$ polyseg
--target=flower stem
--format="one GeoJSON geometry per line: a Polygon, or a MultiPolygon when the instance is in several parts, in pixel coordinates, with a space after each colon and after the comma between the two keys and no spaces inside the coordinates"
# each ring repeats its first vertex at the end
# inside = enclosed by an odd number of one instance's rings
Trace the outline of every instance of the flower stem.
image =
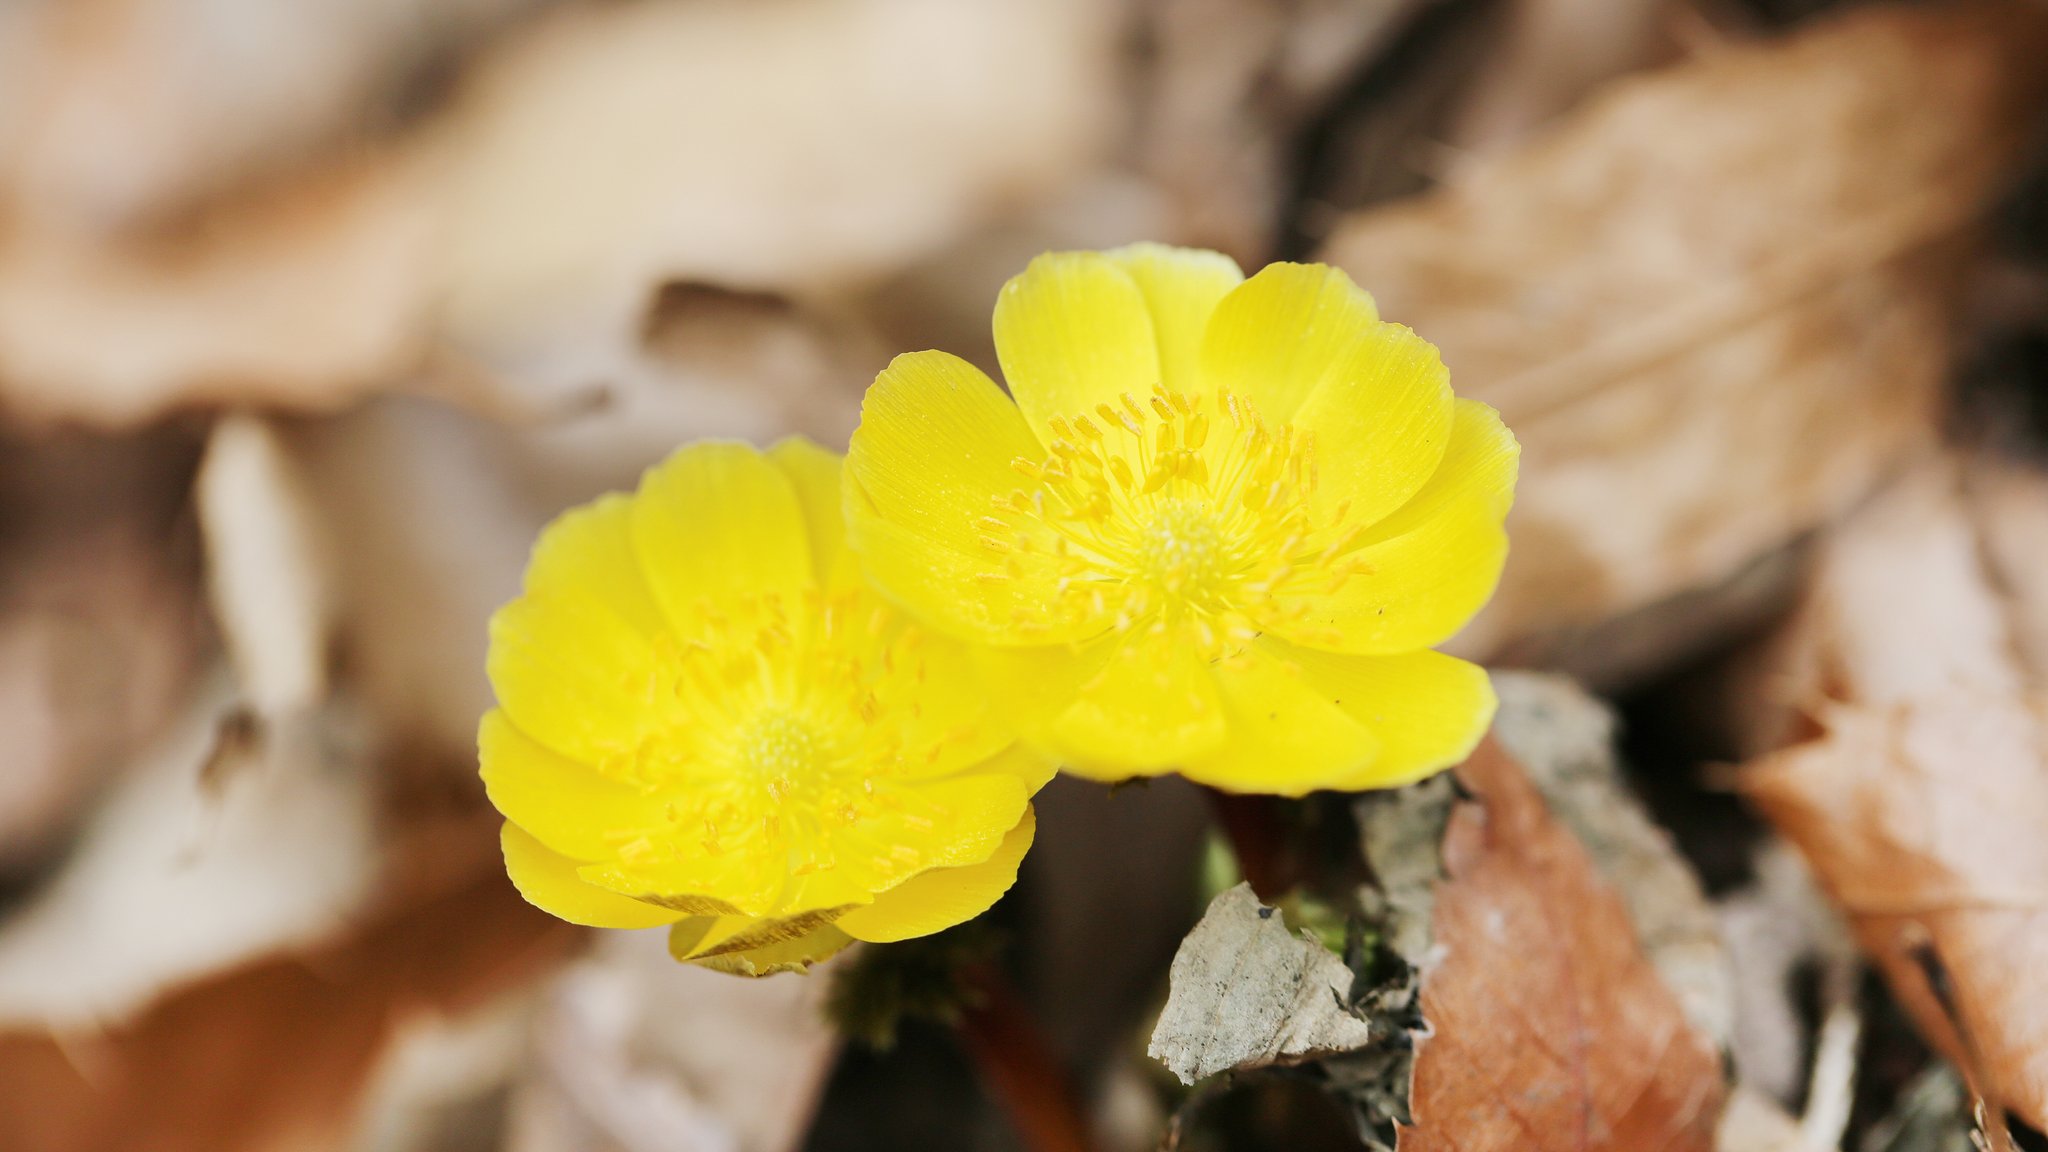
{"type": "Polygon", "coordinates": [[[985,1087],[1008,1114],[1029,1152],[1096,1152],[1071,1085],[1015,987],[995,964],[977,964],[968,975],[979,996],[978,1002],[963,1012],[957,1025],[958,1036],[976,1064],[985,1087]]]}

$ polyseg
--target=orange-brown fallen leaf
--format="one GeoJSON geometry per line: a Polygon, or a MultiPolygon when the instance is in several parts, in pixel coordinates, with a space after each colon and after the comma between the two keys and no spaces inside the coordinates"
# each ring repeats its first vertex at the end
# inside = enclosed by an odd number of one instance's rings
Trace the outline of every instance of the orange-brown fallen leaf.
{"type": "Polygon", "coordinates": [[[1859,939],[1933,1041],[1972,1072],[1975,1090],[2038,1127],[2048,1124],[2048,821],[2048,734],[2038,702],[1955,691],[1884,709],[1848,707],[1823,711],[1826,736],[1755,764],[1744,775],[1745,791],[1810,858],[1835,899],[1849,912],[1859,939]]]}
{"type": "Polygon", "coordinates": [[[579,933],[525,905],[499,874],[468,869],[473,877],[373,920],[347,939],[309,954],[263,960],[171,995],[130,1023],[104,1036],[58,1038],[35,1033],[0,1033],[0,1146],[19,1152],[280,1152],[346,1148],[357,1103],[385,1050],[407,1023],[427,1014],[458,1014],[481,1006],[535,977],[562,957],[579,933]]]}
{"type": "Polygon", "coordinates": [[[2025,661],[2034,619],[2026,608],[2041,595],[2039,569],[2014,565],[2021,535],[2048,531],[2048,476],[2000,469],[1967,480],[1960,469],[1942,467],[1901,485],[1819,546],[1805,604],[1746,682],[1748,692],[1776,703],[1749,711],[1751,746],[1792,743],[1747,765],[1740,787],[1803,853],[1926,1036],[1964,1069],[1979,1096],[2038,1128],[2048,1126],[2048,837],[2048,728],[2039,673],[2025,661]]]}
{"type": "Polygon", "coordinates": [[[1415,1123],[1400,1133],[1400,1152],[1464,1152],[1704,1151],[1710,1149],[1725,1090],[1715,1047],[1689,1025],[1678,1000],[1643,953],[1622,901],[1601,880],[1586,852],[1548,809],[1520,766],[1490,740],[1457,773],[1475,799],[1454,811],[1444,842],[1445,880],[1437,886],[1432,929],[1444,959],[1422,981],[1422,1008],[1433,1029],[1416,1054],[1411,1105],[1415,1123]]]}

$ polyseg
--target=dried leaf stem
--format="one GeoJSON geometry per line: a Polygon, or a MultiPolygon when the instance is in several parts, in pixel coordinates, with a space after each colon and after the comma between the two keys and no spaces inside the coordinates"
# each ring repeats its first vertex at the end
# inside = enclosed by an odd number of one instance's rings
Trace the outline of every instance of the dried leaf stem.
{"type": "Polygon", "coordinates": [[[956,1033],[975,1064],[986,1089],[1007,1113],[1029,1152],[1096,1152],[1096,1147],[1068,1077],[1014,985],[997,966],[983,962],[968,972],[968,980],[978,995],[962,1013],[956,1027],[956,1033]]]}

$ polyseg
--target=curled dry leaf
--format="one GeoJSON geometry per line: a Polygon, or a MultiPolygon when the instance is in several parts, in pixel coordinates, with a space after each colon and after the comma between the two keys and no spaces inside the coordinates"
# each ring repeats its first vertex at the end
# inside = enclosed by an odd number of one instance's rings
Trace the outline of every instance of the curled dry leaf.
{"type": "Polygon", "coordinates": [[[1516,544],[1499,596],[1460,641],[1467,652],[1562,664],[1597,682],[1615,683],[1672,660],[1764,601],[1739,578],[1808,529],[1844,512],[1905,461],[1931,447],[1934,408],[1949,355],[1945,318],[1962,234],[2002,188],[2039,110],[2048,15],[2031,3],[1861,8],[1780,42],[1738,49],[1615,85],[1534,145],[1469,167],[1452,188],[1356,217],[1324,252],[1375,293],[1387,317],[1413,326],[1441,346],[1463,392],[1498,406],[1525,446],[1524,480],[1510,525],[1516,544]],[[1736,581],[1737,596],[1697,598],[1662,613],[1653,606],[1736,581]]]}
{"type": "Polygon", "coordinates": [[[1827,535],[1811,557],[1807,589],[1795,614],[1742,666],[1740,683],[1756,690],[1739,693],[1732,724],[1746,753],[1775,751],[1812,733],[1811,708],[1828,700],[1889,707],[1959,688],[2008,698],[2025,690],[2029,672],[2020,662],[2012,616],[1994,583],[1998,578],[1964,498],[1961,473],[1951,461],[1939,461],[1896,482],[1848,523],[1827,535]]]}
{"type": "Polygon", "coordinates": [[[2043,983],[2048,961],[2048,741],[2039,674],[2025,662],[2041,590],[2039,570],[2002,567],[2021,553],[1992,539],[2048,531],[2048,476],[1996,471],[1967,484],[1956,468],[1940,468],[1912,478],[1821,544],[1805,606],[1772,646],[1772,658],[1752,672],[1751,692],[1779,702],[1751,727],[1751,741],[1800,741],[1750,763],[1740,785],[1806,857],[1924,1033],[1967,1072],[1978,1094],[2037,1128],[2048,1127],[2048,1013],[2043,983]]]}
{"type": "Polygon", "coordinates": [[[326,569],[304,483],[272,425],[256,416],[231,414],[215,425],[198,476],[195,495],[206,548],[210,599],[244,702],[263,720],[272,724],[294,721],[315,707],[325,693],[329,611],[324,583],[326,569]]]}
{"type": "Polygon", "coordinates": [[[1147,1050],[1187,1084],[1221,1071],[1297,1062],[1362,1049],[1377,1038],[1367,1021],[1352,1014],[1345,1006],[1354,977],[1343,961],[1311,936],[1296,936],[1277,909],[1263,905],[1246,882],[1218,895],[1175,956],[1170,971],[1171,991],[1147,1050]]]}
{"type": "Polygon", "coordinates": [[[1637,945],[1626,907],[1602,881],[1586,852],[1554,816],[1520,766],[1491,739],[1456,773],[1475,800],[1454,810],[1442,847],[1446,879],[1438,885],[1432,928],[1443,958],[1422,983],[1422,1012],[1433,1028],[1415,1056],[1411,1126],[1400,1131],[1401,1152],[1558,1149],[1709,1150],[1725,1092],[1712,1041],[1689,1025],[1679,1001],[1637,945]]]}

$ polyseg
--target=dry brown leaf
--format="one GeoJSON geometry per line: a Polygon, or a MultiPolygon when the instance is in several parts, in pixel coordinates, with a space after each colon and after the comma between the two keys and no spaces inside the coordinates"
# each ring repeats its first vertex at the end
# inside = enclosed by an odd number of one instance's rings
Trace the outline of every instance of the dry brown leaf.
{"type": "Polygon", "coordinates": [[[1286,203],[1300,131],[1385,43],[1395,26],[1421,5],[1414,0],[1155,0],[1142,6],[1142,30],[1153,49],[1143,79],[1142,127],[1137,136],[1139,166],[1158,184],[1168,203],[1168,234],[1184,242],[1221,249],[1250,264],[1266,257],[1286,203]]]}
{"type": "Polygon", "coordinates": [[[476,68],[433,140],[445,166],[449,230],[443,331],[451,342],[544,394],[613,375],[620,347],[630,345],[655,286],[675,279],[816,298],[876,279],[939,247],[1000,209],[1045,197],[1097,157],[1115,126],[1116,12],[1091,0],[1000,0],[967,6],[944,0],[789,0],[772,4],[653,4],[580,7],[543,22],[476,68]]]}
{"type": "Polygon", "coordinates": [[[372,896],[380,860],[370,775],[349,717],[331,714],[292,741],[238,737],[236,693],[220,669],[158,746],[127,767],[119,787],[96,809],[67,865],[0,929],[0,1027],[92,1028],[125,1019],[167,989],[253,958],[328,937],[372,896]]]}
{"type": "Polygon", "coordinates": [[[14,205],[31,227],[75,234],[134,228],[184,208],[238,181],[290,163],[336,138],[388,127],[427,76],[504,18],[548,0],[217,0],[19,0],[0,21],[0,108],[13,112],[0,127],[0,183],[12,187],[14,205]]]}
{"type": "Polygon", "coordinates": [[[1520,142],[1606,82],[1671,55],[1673,47],[1663,29],[1674,9],[1663,0],[1516,0],[1504,6],[1504,32],[1462,97],[1446,136],[1450,147],[1476,154],[1497,153],[1520,142]]]}
{"type": "Polygon", "coordinates": [[[1966,475],[1966,488],[1983,556],[2011,629],[2012,651],[2033,684],[2048,684],[2048,581],[2040,577],[2048,568],[2048,485],[2037,470],[1992,465],[1971,468],[1966,475]]]}
{"type": "Polygon", "coordinates": [[[1743,777],[1744,790],[1812,861],[1835,899],[1849,914],[1859,939],[1933,1042],[1970,1071],[1976,1091],[2038,1127],[2048,1127],[2048,1014],[2042,994],[2048,975],[2048,767],[2048,733],[2037,703],[1952,689],[1889,707],[1828,708],[1820,714],[1825,736],[1749,766],[1743,777]]]}
{"type": "Polygon", "coordinates": [[[0,431],[0,731],[6,734],[0,774],[0,875],[29,868],[60,843],[100,788],[173,722],[208,661],[210,646],[200,593],[196,534],[183,510],[199,448],[191,429],[161,427],[141,434],[103,439],[70,432],[8,428],[0,431]]]}
{"type": "Polygon", "coordinates": [[[1220,1072],[1318,1060],[1332,1092],[1348,1104],[1371,1146],[1431,1149],[1707,1149],[1724,1094],[1719,1053],[1731,1012],[1727,964],[1708,905],[1676,852],[1628,794],[1614,763],[1611,716],[1562,677],[1503,676],[1495,735],[1455,775],[1357,799],[1353,807],[1373,885],[1360,890],[1360,910],[1375,942],[1357,973],[1314,939],[1299,939],[1242,885],[1218,897],[1173,960],[1171,991],[1149,1051],[1187,1082],[1220,1072]],[[1526,770],[1505,747],[1524,750],[1539,767],[1526,770]]]}
{"type": "Polygon", "coordinates": [[[101,1035],[0,1034],[0,1146],[43,1152],[313,1152],[345,1148],[356,1123],[355,1110],[379,1058],[409,1023],[431,1014],[462,1015],[527,982],[560,960],[579,933],[524,904],[492,863],[489,874],[472,865],[468,880],[423,893],[369,921],[346,939],[307,954],[258,961],[173,995],[132,1022],[101,1035]]]}
{"type": "Polygon", "coordinates": [[[1973,484],[1946,466],[1914,477],[1822,542],[1805,604],[1746,682],[1748,694],[1771,698],[1748,731],[1751,742],[1804,740],[1751,763],[1739,777],[1744,791],[1801,850],[1927,1036],[1968,1073],[1977,1092],[2038,1128],[2048,1127],[2048,1011],[2043,1010],[2048,948],[2048,730],[2042,718],[2042,683],[2021,657],[2036,616],[2023,607],[2041,595],[2039,570],[2011,568],[2020,534],[2048,532],[2048,476],[1980,470],[1973,484]]]}
{"type": "Polygon", "coordinates": [[[1456,185],[1421,200],[1362,214],[1325,251],[1377,296],[1387,317],[1413,326],[1441,346],[1461,391],[1498,406],[1526,447],[1524,478],[1510,527],[1516,544],[1499,597],[1460,641],[1467,652],[1562,664],[1601,684],[1627,680],[1718,634],[1769,595],[1698,598],[1655,616],[1651,607],[1735,581],[1804,531],[1841,513],[1932,441],[1933,414],[1949,357],[1945,316],[1960,235],[2001,188],[2038,109],[2048,12],[2014,2],[1857,10],[1777,43],[1739,49],[1614,85],[1537,144],[1463,171],[1456,185]],[[1634,613],[1596,643],[1586,633],[1634,613]]]}
{"type": "Polygon", "coordinates": [[[1680,1001],[1690,1022],[1716,1047],[1727,1047],[1734,1027],[1735,997],[1729,956],[1697,875],[1629,787],[1616,751],[1616,717],[1609,707],[1563,676],[1502,672],[1493,677],[1501,701],[1493,733],[1506,751],[1523,765],[1551,810],[1587,850],[1601,876],[1621,896],[1641,948],[1680,1001]]]}
{"type": "Polygon", "coordinates": [[[1725,1092],[1714,1046],[1688,1024],[1679,1002],[1638,947],[1627,911],[1518,765],[1491,740],[1456,772],[1475,800],[1455,809],[1444,842],[1445,881],[1438,886],[1432,928],[1443,958],[1422,982],[1422,1009],[1433,1030],[1415,1056],[1412,1103],[1414,1123],[1399,1134],[1402,1152],[1560,1149],[1709,1150],[1725,1092]]]}
{"type": "Polygon", "coordinates": [[[1810,710],[1830,699],[1885,707],[1959,688],[2005,697],[2023,691],[2027,679],[1968,508],[1963,502],[1960,467],[1943,459],[1898,480],[1847,522],[1826,535],[1809,559],[1804,596],[1793,616],[1764,644],[1739,656],[1728,707],[1730,726],[1744,755],[1761,755],[1814,735],[1810,710]]]}
{"type": "Polygon", "coordinates": [[[1086,0],[787,0],[782,3],[579,5],[496,43],[453,81],[454,95],[430,119],[378,145],[317,155],[280,177],[234,188],[146,234],[103,236],[45,227],[11,209],[0,210],[0,404],[37,415],[120,425],[181,405],[236,401],[326,412],[377,388],[491,389],[499,406],[532,413],[571,407],[597,387],[661,372],[640,338],[663,285],[679,281],[828,302],[894,272],[996,216],[1050,198],[1099,160],[1116,126],[1117,12],[1086,0]]]}
{"type": "Polygon", "coordinates": [[[109,427],[137,423],[177,406],[232,401],[330,411],[416,367],[426,346],[436,224],[435,205],[409,165],[385,160],[319,171],[286,188],[215,206],[210,216],[170,235],[111,242],[27,227],[0,214],[0,405],[36,418],[78,420],[109,427]]]}

